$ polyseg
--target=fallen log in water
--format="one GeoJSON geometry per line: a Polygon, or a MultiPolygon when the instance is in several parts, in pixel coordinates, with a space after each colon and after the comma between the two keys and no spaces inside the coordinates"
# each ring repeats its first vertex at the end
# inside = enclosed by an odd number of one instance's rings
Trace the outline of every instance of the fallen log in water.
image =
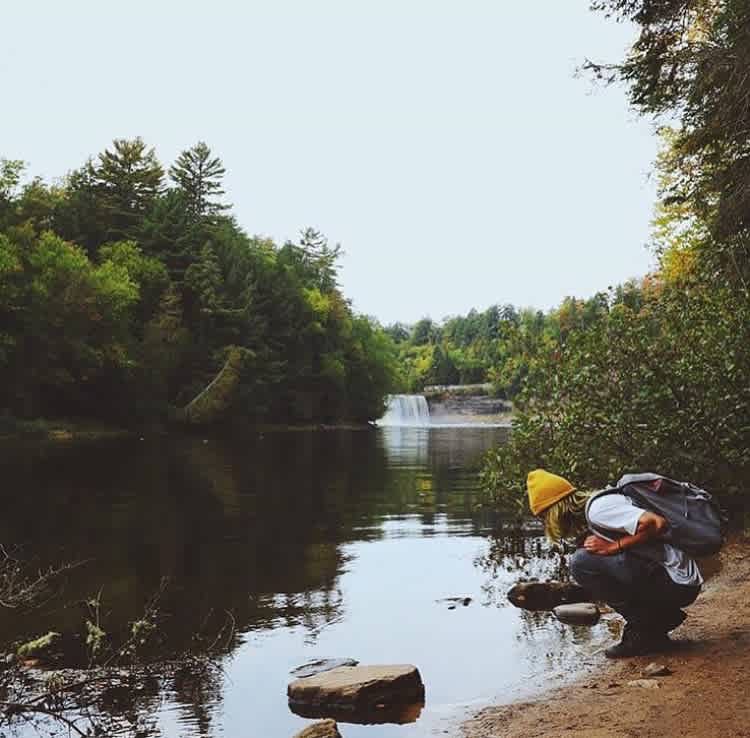
{"type": "Polygon", "coordinates": [[[519,582],[510,589],[507,596],[509,600],[514,606],[525,609],[537,611],[541,610],[550,611],[559,605],[586,602],[590,602],[592,598],[583,587],[571,582],[547,581],[549,582],[530,581],[526,582],[519,582]]]}

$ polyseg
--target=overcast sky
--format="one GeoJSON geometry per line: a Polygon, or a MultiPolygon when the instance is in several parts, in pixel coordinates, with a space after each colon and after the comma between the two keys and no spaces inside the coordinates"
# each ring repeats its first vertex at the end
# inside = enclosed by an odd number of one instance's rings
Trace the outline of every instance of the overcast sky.
{"type": "Polygon", "coordinates": [[[167,167],[179,151],[202,139],[226,162],[228,195],[245,230],[283,241],[310,224],[344,246],[341,282],[356,309],[388,322],[442,317],[505,302],[548,309],[567,295],[587,296],[618,281],[645,273],[652,261],[646,247],[655,189],[648,176],[657,146],[651,127],[628,109],[623,89],[593,90],[590,81],[573,76],[584,57],[619,60],[632,39],[633,29],[589,12],[587,0],[138,0],[3,0],[0,12],[3,42],[0,66],[4,110],[0,118],[0,156],[27,160],[31,174],[50,178],[64,174],[104,148],[113,138],[143,136],[167,167]]]}

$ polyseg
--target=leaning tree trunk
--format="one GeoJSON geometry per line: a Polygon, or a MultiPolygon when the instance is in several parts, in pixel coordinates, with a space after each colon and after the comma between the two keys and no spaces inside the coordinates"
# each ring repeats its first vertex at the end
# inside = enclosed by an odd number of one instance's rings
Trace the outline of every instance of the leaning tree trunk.
{"type": "Polygon", "coordinates": [[[212,423],[219,419],[229,408],[240,379],[242,364],[246,351],[234,346],[229,349],[225,364],[215,378],[189,403],[185,407],[178,410],[175,420],[191,425],[203,425],[212,423]]]}

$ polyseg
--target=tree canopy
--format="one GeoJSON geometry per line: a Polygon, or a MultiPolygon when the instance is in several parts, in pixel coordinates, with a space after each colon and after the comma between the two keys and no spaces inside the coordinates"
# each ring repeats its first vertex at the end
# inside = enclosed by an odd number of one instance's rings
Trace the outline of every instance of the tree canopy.
{"type": "Polygon", "coordinates": [[[511,444],[489,455],[483,476],[489,496],[501,507],[523,511],[525,472],[540,466],[568,475],[580,486],[602,486],[626,471],[653,469],[677,478],[689,478],[731,498],[744,492],[742,483],[750,471],[750,327],[750,106],[750,5],[740,0],[597,0],[594,8],[637,24],[641,32],[624,60],[614,63],[589,62],[586,66],[602,79],[625,81],[635,108],[668,124],[657,168],[661,192],[654,219],[652,246],[659,259],[658,269],[640,281],[615,288],[589,307],[601,317],[593,321],[574,320],[564,343],[547,345],[533,357],[517,398],[517,411],[511,444]]]}
{"type": "Polygon", "coordinates": [[[339,249],[312,227],[302,230],[298,241],[278,245],[266,239],[248,236],[238,225],[222,200],[225,166],[203,141],[182,152],[169,170],[170,186],[154,150],[138,139],[120,139],[54,186],[37,179],[24,182],[24,162],[0,160],[0,408],[19,417],[62,415],[96,417],[124,423],[166,419],[172,406],[184,406],[213,378],[231,347],[242,348],[239,387],[231,416],[252,421],[295,422],[374,419],[381,415],[385,395],[399,384],[394,343],[375,321],[355,314],[337,284],[339,249]]]}

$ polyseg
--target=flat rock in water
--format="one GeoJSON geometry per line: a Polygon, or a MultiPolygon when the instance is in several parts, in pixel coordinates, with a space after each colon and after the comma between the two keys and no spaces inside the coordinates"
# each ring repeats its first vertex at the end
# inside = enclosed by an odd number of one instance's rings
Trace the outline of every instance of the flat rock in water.
{"type": "Polygon", "coordinates": [[[324,659],[314,660],[292,670],[290,674],[297,678],[306,678],[337,668],[346,666],[350,667],[357,666],[359,661],[349,658],[336,658],[334,659],[324,659]]]}
{"type": "Polygon", "coordinates": [[[507,596],[511,603],[517,607],[529,610],[552,610],[559,605],[573,603],[586,602],[591,599],[584,589],[577,584],[556,581],[544,582],[532,581],[528,582],[519,582],[510,589],[507,596]]]}
{"type": "Polygon", "coordinates": [[[578,603],[576,604],[568,604],[555,607],[553,611],[557,619],[564,623],[574,625],[595,625],[599,620],[600,616],[600,612],[597,606],[592,603],[578,603]]]}
{"type": "Polygon", "coordinates": [[[411,665],[378,665],[368,666],[341,667],[305,678],[299,678],[289,684],[287,692],[290,706],[311,707],[320,710],[362,712],[375,710],[382,707],[424,702],[424,686],[418,669],[411,665]]]}
{"type": "Polygon", "coordinates": [[[331,719],[327,719],[315,723],[302,730],[293,737],[295,738],[342,738],[335,721],[331,719]]]}

